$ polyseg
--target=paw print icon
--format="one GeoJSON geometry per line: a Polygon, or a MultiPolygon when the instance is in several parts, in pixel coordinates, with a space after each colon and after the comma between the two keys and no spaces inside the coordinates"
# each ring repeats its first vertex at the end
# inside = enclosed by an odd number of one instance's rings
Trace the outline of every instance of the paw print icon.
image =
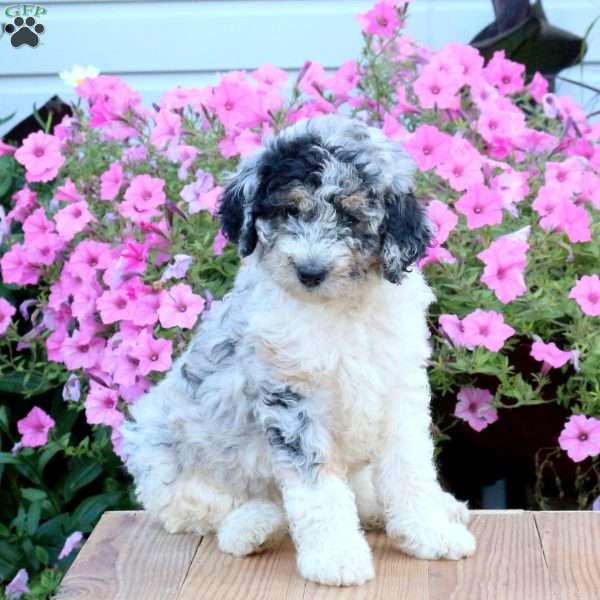
{"type": "Polygon", "coordinates": [[[36,21],[34,17],[30,16],[25,19],[21,16],[17,16],[9,23],[4,24],[3,28],[5,33],[9,35],[11,44],[15,48],[26,45],[34,48],[38,46],[40,40],[39,36],[44,33],[45,29],[44,25],[36,21]]]}

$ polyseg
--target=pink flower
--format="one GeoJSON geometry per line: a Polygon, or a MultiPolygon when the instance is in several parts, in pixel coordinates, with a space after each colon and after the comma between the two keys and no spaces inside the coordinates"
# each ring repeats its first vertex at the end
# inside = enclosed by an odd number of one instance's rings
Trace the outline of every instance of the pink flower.
{"type": "Polygon", "coordinates": [[[14,154],[16,150],[14,146],[7,144],[0,139],[0,156],[10,156],[14,154]]]}
{"type": "Polygon", "coordinates": [[[458,316],[453,314],[442,314],[439,318],[439,324],[452,343],[457,347],[464,347],[468,345],[465,339],[464,325],[463,324],[458,316]]]}
{"type": "Polygon", "coordinates": [[[549,86],[548,82],[537,70],[529,85],[529,90],[532,96],[536,102],[540,103],[544,95],[547,94],[549,86]]]}
{"type": "Polygon", "coordinates": [[[481,169],[483,162],[481,155],[468,141],[462,138],[454,137],[451,141],[445,153],[445,157],[439,165],[435,169],[436,173],[447,181],[452,188],[457,191],[463,191],[472,186],[479,184],[483,184],[483,174],[481,169]]]}
{"type": "Polygon", "coordinates": [[[161,338],[155,338],[150,334],[142,334],[138,337],[136,345],[130,355],[139,360],[138,372],[142,375],[146,375],[153,371],[158,372],[165,372],[170,369],[172,362],[171,356],[172,354],[172,341],[161,338]]]}
{"type": "Polygon", "coordinates": [[[250,74],[256,81],[269,87],[282,87],[288,78],[288,73],[284,70],[269,64],[264,64],[250,74]]]}
{"type": "Polygon", "coordinates": [[[137,210],[143,211],[155,209],[164,204],[166,197],[164,190],[165,183],[163,179],[150,176],[145,174],[134,177],[124,195],[126,201],[130,201],[137,210]]]}
{"type": "Polygon", "coordinates": [[[527,242],[506,236],[502,236],[491,243],[489,247],[476,256],[486,265],[481,278],[482,282],[495,292],[498,299],[504,304],[510,302],[527,291],[527,287],[524,280],[524,272],[527,262],[526,254],[529,247],[527,242]]]}
{"type": "Polygon", "coordinates": [[[101,320],[105,324],[110,324],[122,320],[128,320],[132,318],[133,314],[133,310],[132,301],[128,294],[123,290],[107,290],[99,297],[96,303],[97,308],[100,313],[101,320]]]}
{"type": "Polygon", "coordinates": [[[436,243],[427,247],[425,255],[422,259],[419,260],[417,264],[420,269],[424,268],[427,264],[441,263],[452,264],[456,263],[456,259],[446,248],[436,243]]]}
{"type": "Polygon", "coordinates": [[[536,360],[545,363],[554,368],[559,368],[568,362],[573,358],[572,352],[563,351],[558,348],[554,342],[546,343],[539,341],[537,341],[532,344],[530,355],[536,360]]]}
{"type": "Polygon", "coordinates": [[[593,417],[587,417],[583,415],[572,415],[567,421],[558,439],[560,447],[567,452],[568,456],[575,462],[580,462],[589,457],[597,456],[600,452],[600,420],[593,417]]]}
{"type": "Polygon", "coordinates": [[[220,229],[214,239],[213,248],[213,252],[214,256],[220,256],[228,241],[224,234],[220,229]]]}
{"type": "Polygon", "coordinates": [[[60,150],[61,146],[60,140],[53,136],[38,131],[30,134],[24,140],[22,145],[15,153],[16,160],[24,166],[26,170],[26,179],[30,182],[46,182],[54,179],[65,160],[61,154],[60,150]]]}
{"type": "Polygon", "coordinates": [[[218,86],[213,88],[213,94],[210,102],[219,119],[226,128],[230,128],[253,121],[252,100],[254,93],[253,88],[247,84],[226,79],[222,79],[218,86]]]}
{"type": "Polygon", "coordinates": [[[68,556],[76,549],[81,546],[81,542],[83,538],[83,534],[79,531],[75,531],[67,537],[61,550],[58,556],[58,560],[62,560],[68,556]]]}
{"type": "Polygon", "coordinates": [[[569,298],[574,299],[579,305],[581,309],[586,315],[593,316],[600,316],[600,276],[595,275],[586,275],[577,280],[576,284],[571,290],[569,294],[569,298]]]}
{"type": "Polygon", "coordinates": [[[92,333],[76,330],[71,336],[65,339],[62,345],[62,351],[63,361],[69,370],[81,369],[90,369],[96,366],[99,362],[105,346],[105,341],[99,337],[95,337],[92,333]]]}
{"type": "Polygon", "coordinates": [[[209,210],[212,214],[216,209],[216,204],[215,189],[219,195],[223,188],[214,185],[214,179],[211,174],[201,171],[197,171],[195,181],[183,187],[180,194],[183,200],[188,203],[188,209],[191,215],[203,210],[209,210]]]}
{"type": "Polygon", "coordinates": [[[90,384],[90,390],[85,402],[85,409],[86,419],[89,424],[101,424],[116,427],[120,425],[124,419],[123,414],[117,409],[118,399],[118,395],[115,391],[105,387],[93,381],[90,384]]]}
{"type": "Polygon", "coordinates": [[[121,164],[115,161],[100,177],[100,199],[108,201],[113,200],[118,194],[123,182],[123,170],[121,164]]]}
{"type": "Polygon", "coordinates": [[[328,81],[326,86],[339,98],[345,98],[349,92],[355,88],[359,78],[358,64],[353,59],[342,64],[328,81]]]}
{"type": "Polygon", "coordinates": [[[63,184],[57,188],[54,197],[55,200],[63,201],[68,202],[75,202],[83,200],[75,185],[71,179],[67,178],[63,184]]]}
{"type": "Polygon", "coordinates": [[[384,0],[378,3],[369,11],[357,15],[357,19],[361,25],[362,30],[367,34],[376,35],[386,38],[392,37],[395,31],[402,24],[397,13],[396,8],[384,0]]]}
{"type": "Polygon", "coordinates": [[[31,263],[23,244],[15,244],[0,258],[0,265],[2,273],[2,279],[4,283],[14,283],[18,285],[36,284],[39,280],[40,272],[39,267],[31,263]]]}
{"type": "Polygon", "coordinates": [[[514,334],[515,330],[504,322],[504,318],[502,314],[495,311],[487,311],[478,309],[464,317],[463,321],[464,333],[464,339],[466,343],[475,347],[482,346],[493,352],[499,351],[503,346],[506,340],[514,334]]]}
{"type": "Polygon", "coordinates": [[[462,387],[457,395],[458,401],[455,408],[454,415],[468,423],[471,428],[478,432],[480,432],[498,419],[497,411],[491,404],[493,396],[488,390],[474,387],[462,387]]]}
{"type": "Polygon", "coordinates": [[[458,109],[460,101],[458,93],[461,83],[436,70],[424,69],[421,75],[414,81],[413,86],[414,91],[423,107],[427,109],[458,109]]]}
{"type": "Polygon", "coordinates": [[[11,322],[12,317],[16,312],[16,308],[3,298],[0,298],[0,335],[4,334],[8,328],[11,322]]]}
{"type": "Polygon", "coordinates": [[[15,204],[11,211],[7,215],[7,219],[9,222],[16,221],[23,222],[28,215],[36,208],[40,206],[37,200],[37,193],[31,190],[26,186],[13,194],[12,198],[15,202],[15,204]]]}
{"type": "Polygon", "coordinates": [[[415,131],[405,146],[408,151],[416,161],[419,168],[423,170],[433,169],[447,159],[449,154],[448,148],[450,140],[449,136],[439,131],[436,126],[428,125],[421,125],[415,131]]]}
{"type": "Polygon", "coordinates": [[[458,217],[445,203],[434,199],[427,206],[427,212],[430,220],[433,224],[435,228],[435,241],[439,244],[445,243],[450,233],[456,226],[458,222],[458,217]]]}
{"type": "Polygon", "coordinates": [[[4,590],[8,600],[17,600],[26,594],[29,594],[30,590],[28,586],[29,576],[25,568],[21,568],[10,582],[6,586],[5,590],[4,590]]]}
{"type": "Polygon", "coordinates": [[[524,65],[505,59],[505,51],[496,51],[490,61],[486,66],[483,71],[486,81],[497,88],[503,95],[515,93],[523,89],[524,85],[524,65]]]}
{"type": "Polygon", "coordinates": [[[456,210],[464,215],[467,220],[467,225],[469,229],[476,229],[486,225],[493,225],[500,224],[503,218],[502,207],[502,200],[499,194],[493,190],[482,184],[474,184],[455,204],[456,210]]]}
{"type": "Polygon", "coordinates": [[[24,447],[38,447],[47,444],[49,430],[55,425],[55,421],[44,411],[35,405],[25,417],[17,422],[17,428],[22,437],[21,442],[24,447]]]}
{"type": "Polygon", "coordinates": [[[87,202],[81,201],[69,205],[60,210],[53,216],[56,223],[56,228],[61,238],[66,241],[69,241],[79,233],[84,230],[89,223],[97,220],[89,210],[87,202]]]}
{"type": "Polygon", "coordinates": [[[150,139],[151,143],[158,149],[163,149],[168,145],[177,144],[180,137],[182,129],[181,118],[178,114],[167,109],[160,109],[155,118],[156,125],[151,134],[150,139]]]}
{"type": "Polygon", "coordinates": [[[193,294],[192,289],[188,284],[178,284],[162,292],[160,307],[158,311],[159,319],[162,326],[166,328],[172,327],[191,328],[195,325],[198,316],[202,311],[206,302],[201,296],[193,294]]]}

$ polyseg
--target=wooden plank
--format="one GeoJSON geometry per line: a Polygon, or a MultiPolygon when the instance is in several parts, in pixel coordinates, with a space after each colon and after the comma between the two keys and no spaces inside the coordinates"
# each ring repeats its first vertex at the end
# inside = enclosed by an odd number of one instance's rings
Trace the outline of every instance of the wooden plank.
{"type": "Polygon", "coordinates": [[[552,598],[550,578],[543,556],[534,520],[530,513],[522,512],[504,514],[496,512],[488,515],[479,513],[474,515],[470,527],[478,540],[478,547],[474,557],[456,562],[448,561],[429,562],[429,600],[548,600],[552,598]]]}
{"type": "Polygon", "coordinates": [[[304,580],[297,574],[294,546],[288,537],[277,547],[260,555],[243,558],[237,558],[222,554],[218,549],[214,538],[207,538],[200,548],[190,568],[178,600],[193,600],[217,598],[221,600],[258,600],[273,599],[300,600],[304,598],[314,600],[364,600],[392,598],[396,600],[427,600],[427,562],[411,559],[394,548],[389,539],[382,533],[371,533],[368,537],[374,554],[376,578],[363,586],[342,588],[318,585],[304,580]]]}
{"type": "Polygon", "coordinates": [[[203,538],[192,535],[168,535],[161,527],[142,512],[129,511],[105,513],[65,577],[56,598],[62,600],[168,600],[176,598],[191,562],[203,538]]]}
{"type": "Polygon", "coordinates": [[[538,528],[556,600],[597,600],[600,596],[600,512],[540,512],[533,515],[538,528]]]}

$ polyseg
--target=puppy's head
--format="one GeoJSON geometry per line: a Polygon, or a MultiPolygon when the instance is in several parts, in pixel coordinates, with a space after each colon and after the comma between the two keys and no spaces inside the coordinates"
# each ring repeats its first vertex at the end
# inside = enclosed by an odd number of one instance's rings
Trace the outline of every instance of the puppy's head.
{"type": "Polygon", "coordinates": [[[400,147],[387,139],[380,131],[355,120],[332,116],[327,116],[297,123],[269,141],[265,148],[243,162],[224,192],[220,209],[223,231],[232,242],[237,243],[242,257],[257,251],[257,258],[273,279],[290,293],[325,298],[347,293],[366,280],[370,274],[377,274],[394,283],[400,282],[405,271],[423,255],[430,240],[430,229],[424,209],[411,193],[413,163],[400,147]]]}

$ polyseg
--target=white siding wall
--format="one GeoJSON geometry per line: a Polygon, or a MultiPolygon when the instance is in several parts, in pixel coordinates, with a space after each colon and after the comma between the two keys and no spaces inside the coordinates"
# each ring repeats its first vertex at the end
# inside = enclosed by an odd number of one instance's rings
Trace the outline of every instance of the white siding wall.
{"type": "MultiPolygon", "coordinates": [[[[354,15],[369,8],[373,2],[361,0],[219,0],[177,1],[47,0],[41,4],[49,10],[43,21],[47,29],[38,48],[12,48],[6,36],[0,38],[0,116],[18,111],[18,117],[29,115],[34,101],[39,105],[56,92],[66,99],[74,97],[57,77],[57,73],[75,63],[96,65],[105,73],[119,74],[141,91],[148,102],[158,99],[163,91],[178,84],[199,86],[213,81],[217,73],[233,69],[251,69],[266,61],[296,72],[306,59],[317,60],[330,69],[359,54],[361,37],[354,15]]],[[[492,19],[491,0],[412,0],[407,32],[420,41],[437,48],[450,41],[467,41],[492,19]]],[[[554,23],[581,34],[600,12],[600,0],[545,0],[546,10],[554,23]]],[[[600,65],[571,70],[570,77],[600,86],[600,65]]],[[[592,33],[588,60],[600,61],[600,34],[592,33]]],[[[562,89],[587,102],[592,95],[572,87],[562,89]]],[[[0,3],[0,15],[8,4],[0,3]]],[[[11,126],[5,124],[0,133],[11,126]]]]}

